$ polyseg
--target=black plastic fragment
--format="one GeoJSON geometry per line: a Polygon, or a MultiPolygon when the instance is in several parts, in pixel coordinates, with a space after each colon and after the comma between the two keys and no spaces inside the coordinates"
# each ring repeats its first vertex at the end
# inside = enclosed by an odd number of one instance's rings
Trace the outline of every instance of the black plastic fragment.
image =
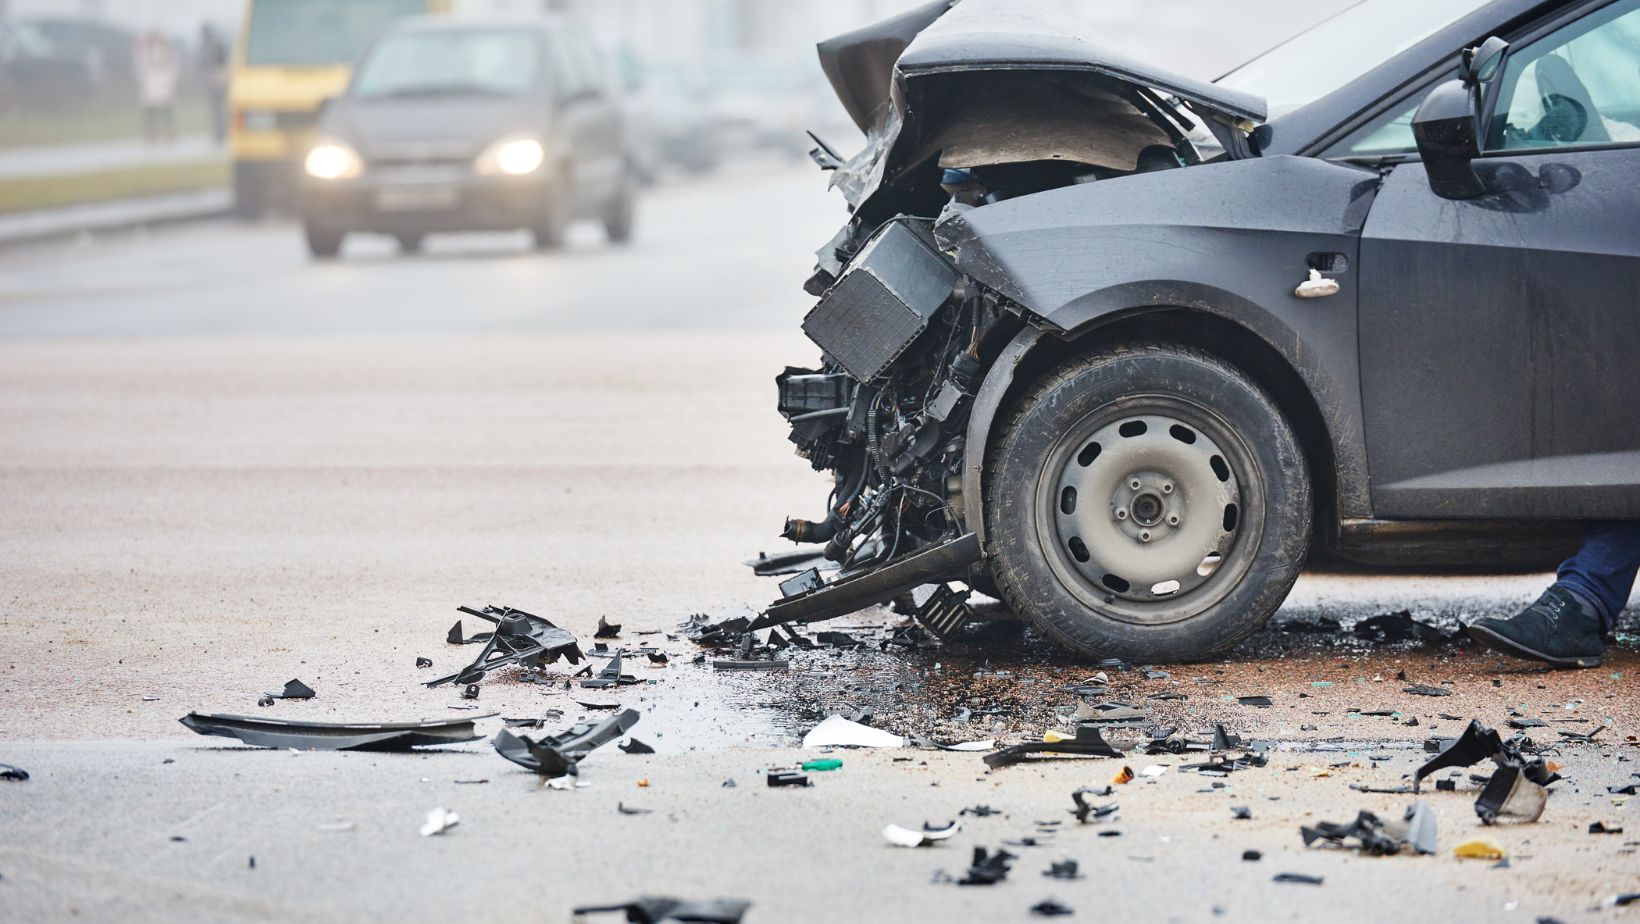
{"type": "Polygon", "coordinates": [[[1077,726],[1075,738],[1055,742],[1037,741],[1008,746],[985,756],[984,763],[993,768],[1000,768],[1014,764],[1033,754],[1043,753],[1103,757],[1121,757],[1122,753],[1106,742],[1103,738],[1098,727],[1088,724],[1082,724],[1077,726]]]}
{"type": "Polygon", "coordinates": [[[640,682],[634,675],[622,674],[623,660],[621,652],[616,652],[611,661],[592,678],[581,680],[579,685],[583,688],[596,689],[614,687],[625,685],[634,685],[640,682]]]}
{"type": "Polygon", "coordinates": [[[313,689],[298,679],[292,679],[286,683],[280,693],[264,693],[264,699],[275,700],[279,699],[302,700],[314,698],[317,694],[313,689]]]}
{"type": "Polygon", "coordinates": [[[667,924],[672,921],[687,924],[740,924],[751,902],[735,899],[718,899],[696,902],[683,901],[671,898],[645,897],[622,905],[580,907],[573,910],[578,919],[582,915],[625,912],[627,924],[667,924]]]}
{"type": "Polygon", "coordinates": [[[427,722],[354,724],[288,721],[229,715],[205,715],[191,713],[179,721],[197,734],[234,738],[252,746],[287,749],[403,751],[415,747],[460,743],[477,739],[474,723],[485,716],[427,722]]]}
{"type": "Polygon", "coordinates": [[[462,693],[462,698],[470,700],[477,699],[480,694],[480,687],[475,683],[466,685],[462,693]]]}
{"type": "Polygon", "coordinates": [[[988,805],[977,805],[972,807],[966,807],[960,810],[959,815],[971,815],[975,817],[987,817],[1002,813],[988,805]]]}
{"type": "Polygon", "coordinates": [[[1251,706],[1259,708],[1268,708],[1272,706],[1273,702],[1269,696],[1262,695],[1239,696],[1236,701],[1242,705],[1251,706]]]}
{"type": "Polygon", "coordinates": [[[1606,823],[1597,821],[1592,823],[1588,826],[1588,834],[1621,834],[1625,831],[1621,825],[1607,825],[1606,823]]]}
{"type": "Polygon", "coordinates": [[[957,885],[993,885],[1004,880],[1010,870],[1010,861],[1017,859],[1016,855],[1001,849],[991,852],[982,846],[975,846],[973,850],[972,861],[963,878],[957,881],[957,885]]]}
{"type": "Polygon", "coordinates": [[[1045,899],[1029,909],[1032,915],[1043,917],[1053,917],[1074,915],[1074,910],[1067,906],[1053,899],[1045,899]]]}
{"type": "Polygon", "coordinates": [[[1249,820],[1253,818],[1250,806],[1232,806],[1230,809],[1233,820],[1249,820]]]}
{"type": "Polygon", "coordinates": [[[1416,641],[1426,644],[1437,645],[1458,640],[1462,635],[1461,631],[1447,632],[1435,626],[1413,619],[1409,611],[1401,611],[1396,613],[1371,617],[1357,622],[1352,631],[1357,638],[1376,643],[1393,643],[1409,641],[1416,641]]]}
{"type": "Polygon", "coordinates": [[[1280,873],[1273,877],[1272,881],[1276,883],[1285,883],[1315,885],[1322,885],[1324,881],[1323,877],[1294,873],[1280,873]]]}
{"type": "MultiPolygon", "coordinates": [[[[481,612],[464,606],[459,611],[496,623],[495,631],[489,634],[484,648],[472,664],[455,674],[428,682],[425,686],[434,687],[449,683],[471,684],[482,680],[488,671],[510,664],[519,664],[529,668],[538,668],[555,662],[562,656],[572,664],[579,663],[583,656],[575,636],[544,619],[509,607],[487,607],[481,612]]],[[[461,644],[459,620],[448,636],[453,644],[461,644]]]]}
{"type": "Polygon", "coordinates": [[[1262,858],[1262,852],[1254,849],[1243,850],[1241,859],[1245,862],[1259,862],[1262,858]]]}
{"type": "Polygon", "coordinates": [[[1110,795],[1109,786],[1099,791],[1084,787],[1073,791],[1072,797],[1076,807],[1070,811],[1079,823],[1085,824],[1092,820],[1101,819],[1113,814],[1119,809],[1119,804],[1114,802],[1102,805],[1093,805],[1086,798],[1090,795],[1110,795]]]}
{"type": "Polygon", "coordinates": [[[635,807],[631,807],[625,806],[623,802],[618,802],[617,808],[619,813],[625,815],[638,815],[651,814],[653,810],[635,807]]]}
{"type": "Polygon", "coordinates": [[[431,659],[424,657],[417,657],[415,663],[415,668],[429,668],[433,666],[433,662],[431,659]]]}
{"type": "Polygon", "coordinates": [[[1435,697],[1451,696],[1453,691],[1442,687],[1416,683],[1403,688],[1402,692],[1417,695],[1435,697]]]}
{"type": "Polygon", "coordinates": [[[604,616],[600,616],[598,626],[593,637],[596,639],[614,639],[620,636],[622,626],[619,624],[609,624],[604,616]]]}
{"type": "Polygon", "coordinates": [[[1043,872],[1043,876],[1063,880],[1074,880],[1083,878],[1079,871],[1079,862],[1071,858],[1061,861],[1051,862],[1049,868],[1043,872]]]}
{"type": "Polygon", "coordinates": [[[1362,854],[1373,856],[1388,856],[1399,852],[1402,842],[1386,833],[1384,823],[1373,812],[1361,811],[1353,822],[1346,824],[1318,822],[1313,826],[1301,826],[1301,836],[1306,847],[1321,843],[1336,847],[1349,847],[1348,840],[1353,839],[1362,854]]]}
{"type": "Polygon", "coordinates": [[[652,754],[656,753],[652,747],[641,741],[635,738],[632,738],[616,746],[626,754],[652,754]]]}
{"type": "Polygon", "coordinates": [[[580,723],[555,736],[545,736],[537,740],[516,736],[505,730],[498,732],[492,744],[501,756],[534,772],[553,778],[576,773],[576,766],[591,750],[620,738],[641,719],[637,711],[629,709],[600,722],[580,723]]]}
{"type": "Polygon", "coordinates": [[[807,775],[797,771],[790,771],[770,770],[766,776],[767,784],[770,788],[794,786],[801,787],[807,787],[812,785],[807,775]]]}
{"type": "Polygon", "coordinates": [[[0,780],[11,781],[25,781],[31,777],[27,771],[13,765],[5,764],[0,764],[0,780]]]}

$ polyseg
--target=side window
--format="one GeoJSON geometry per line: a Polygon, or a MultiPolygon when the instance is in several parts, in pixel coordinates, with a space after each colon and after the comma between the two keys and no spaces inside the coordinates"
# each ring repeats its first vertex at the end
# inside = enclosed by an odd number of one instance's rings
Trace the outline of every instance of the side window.
{"type": "Polygon", "coordinates": [[[1640,143],[1640,0],[1619,0],[1521,48],[1511,50],[1506,61],[1488,132],[1487,151],[1550,148],[1560,146],[1640,143]]]}
{"type": "Polygon", "coordinates": [[[1426,93],[1427,88],[1416,93],[1410,101],[1385,113],[1352,133],[1328,151],[1325,156],[1329,158],[1373,157],[1417,153],[1417,147],[1412,128],[1412,120],[1426,93]]]}
{"type": "Polygon", "coordinates": [[[564,30],[555,30],[550,34],[548,49],[556,90],[556,95],[559,100],[572,99],[582,94],[586,88],[585,80],[578,65],[577,57],[572,51],[572,42],[564,30]]]}
{"type": "Polygon", "coordinates": [[[600,92],[604,89],[607,77],[603,63],[596,50],[588,40],[584,32],[579,29],[565,31],[564,36],[566,49],[579,76],[578,93],[600,92]]]}

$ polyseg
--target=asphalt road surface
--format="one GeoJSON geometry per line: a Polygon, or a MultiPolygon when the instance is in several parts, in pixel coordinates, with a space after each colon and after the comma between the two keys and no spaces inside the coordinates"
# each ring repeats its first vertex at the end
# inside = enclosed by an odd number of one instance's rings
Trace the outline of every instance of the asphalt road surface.
{"type": "MultiPolygon", "coordinates": [[[[1601,670],[1552,675],[1457,644],[1370,644],[1350,632],[1360,618],[1402,610],[1447,626],[1529,602],[1548,576],[1307,573],[1274,624],[1219,663],[1112,672],[1111,690],[1194,736],[1216,723],[1278,744],[1268,767],[1234,773],[1215,789],[1177,757],[1135,758],[1170,770],[1118,789],[1116,819],[1082,829],[1067,814],[1073,788],[1107,783],[1121,760],[1056,761],[987,772],[976,754],[934,751],[852,752],[808,789],[767,789],[762,771],[803,761],[798,736],[826,712],[867,710],[893,732],[1022,740],[1064,721],[1079,700],[1058,688],[1092,673],[1003,621],[936,652],[825,651],[799,655],[785,675],[724,676],[692,663],[695,647],[669,635],[683,617],[765,603],[776,591],[739,563],[775,542],[785,514],[817,515],[828,485],[791,454],[771,399],[774,373],[815,358],[798,330],[811,254],[845,216],[812,170],[754,169],[660,189],[646,202],[636,243],[616,249],[585,228],[563,254],[534,254],[520,235],[433,239],[426,255],[402,258],[386,240],[358,239],[337,264],[310,264],[293,227],[199,224],[0,253],[0,755],[34,777],[0,784],[0,921],[568,920],[571,908],[651,894],[751,899],[747,922],[1030,920],[1029,907],[1053,895],[1088,921],[1623,920],[1640,910],[1599,908],[1609,895],[1640,890],[1638,800],[1606,791],[1636,781],[1640,659],[1631,633],[1601,670]],[[620,702],[644,713],[635,734],[659,754],[593,753],[576,792],[549,791],[480,742],[420,755],[261,752],[189,734],[175,721],[192,710],[351,722],[473,715],[548,716],[549,732],[589,714],[577,701],[620,702]],[[1298,826],[1370,811],[1396,818],[1413,797],[1360,793],[1349,785],[1394,786],[1423,759],[1424,737],[1457,734],[1470,716],[1501,727],[1513,712],[1550,723],[1529,731],[1564,766],[1542,822],[1481,830],[1471,807],[1475,785],[1425,794],[1442,823],[1438,856],[1374,858],[1302,847],[1298,826]],[[667,649],[669,665],[626,664],[642,683],[611,692],[530,683],[498,670],[473,704],[420,681],[463,664],[476,650],[444,644],[458,605],[517,605],[589,638],[600,617],[623,625],[623,643],[667,649]],[[938,849],[884,847],[881,826],[944,823],[976,803],[997,808],[938,849]],[[1008,880],[992,887],[957,887],[971,847],[1030,837],[1008,880]],[[1509,850],[1509,867],[1452,857],[1451,846],[1480,834],[1509,850]],[[256,698],[297,676],[319,697],[258,710],[256,698]],[[417,835],[427,810],[457,810],[463,821],[440,838],[417,835]],[[1078,858],[1084,879],[1044,879],[1049,861],[1078,858]],[[1403,694],[1406,681],[1447,686],[1445,698],[1403,694]],[[1322,886],[1273,883],[1281,871],[1324,876],[1322,886]],[[1589,835],[1592,821],[1627,826],[1629,834],[1589,835]],[[1270,695],[1267,710],[1236,703],[1241,695],[1270,695]],[[1606,726],[1592,744],[1560,739],[1606,726]]],[[[876,610],[843,622],[873,641],[893,617],[876,610]]]]}

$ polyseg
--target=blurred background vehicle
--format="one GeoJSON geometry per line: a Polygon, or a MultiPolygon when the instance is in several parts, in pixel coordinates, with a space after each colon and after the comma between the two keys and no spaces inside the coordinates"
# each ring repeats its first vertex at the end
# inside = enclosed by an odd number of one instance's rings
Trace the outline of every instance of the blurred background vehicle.
{"type": "Polygon", "coordinates": [[[242,217],[258,217],[272,205],[286,203],[299,160],[306,154],[322,104],[346,88],[353,63],[394,20],[417,14],[447,12],[449,0],[250,0],[228,90],[233,119],[229,135],[233,158],[234,209],[242,217]]]}
{"type": "Polygon", "coordinates": [[[451,231],[527,229],[541,250],[559,247],[572,220],[598,219],[612,242],[624,243],[632,234],[637,180],[626,141],[620,100],[603,57],[583,26],[563,16],[518,21],[423,16],[400,22],[370,49],[346,92],[325,106],[315,142],[305,156],[300,201],[309,252],[321,259],[336,257],[347,233],[362,231],[393,235],[404,252],[418,252],[427,233],[451,231]]]}

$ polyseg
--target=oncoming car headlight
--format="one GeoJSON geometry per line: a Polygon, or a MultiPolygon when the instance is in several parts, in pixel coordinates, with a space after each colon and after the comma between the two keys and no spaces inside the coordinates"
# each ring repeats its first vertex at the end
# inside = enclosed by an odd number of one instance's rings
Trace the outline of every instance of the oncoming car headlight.
{"type": "Polygon", "coordinates": [[[306,158],[304,166],[306,173],[313,178],[324,180],[332,180],[353,178],[362,174],[364,166],[362,160],[352,147],[342,142],[334,140],[321,140],[311,148],[306,158]]]}
{"type": "Polygon", "coordinates": [[[475,163],[476,172],[485,175],[497,175],[520,176],[534,173],[544,164],[546,157],[545,148],[539,139],[531,136],[517,136],[502,139],[493,144],[481,154],[475,163]]]}

